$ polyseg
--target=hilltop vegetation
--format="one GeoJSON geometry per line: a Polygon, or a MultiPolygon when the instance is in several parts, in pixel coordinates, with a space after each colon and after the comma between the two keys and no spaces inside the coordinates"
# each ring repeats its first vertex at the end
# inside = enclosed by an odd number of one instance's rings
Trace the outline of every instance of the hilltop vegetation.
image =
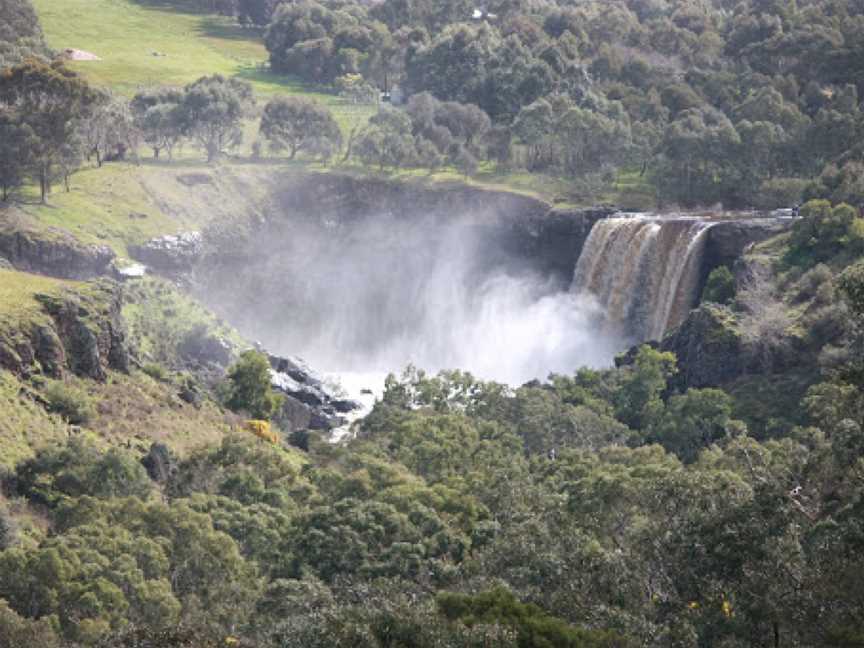
{"type": "MultiPolygon", "coordinates": [[[[861,202],[861,127],[860,13],[853,3],[795,3],[691,6],[677,3],[618,2],[608,12],[603,3],[587,3],[574,8],[550,2],[533,5],[503,4],[480,11],[461,2],[435,6],[382,2],[370,7],[349,2],[175,2],[156,5],[99,0],[94,7],[38,5],[55,47],[110,48],[113,56],[70,64],[92,82],[129,96],[158,85],[176,88],[213,73],[248,81],[262,99],[284,94],[312,97],[331,110],[342,131],[341,152],[329,146],[330,160],[392,169],[448,170],[516,184],[527,170],[539,185],[553,186],[557,199],[580,202],[612,198],[640,208],[659,203],[776,207],[819,196],[856,205],[861,202]],[[413,99],[412,123],[391,115],[366,126],[382,90],[413,99]],[[111,19],[115,31],[88,29],[84,11],[111,19]],[[470,124],[471,139],[461,138],[460,118],[476,110],[470,124]],[[422,98],[428,91],[444,108],[432,110],[422,98]]],[[[245,151],[258,154],[266,149],[245,125],[245,151]]]]}

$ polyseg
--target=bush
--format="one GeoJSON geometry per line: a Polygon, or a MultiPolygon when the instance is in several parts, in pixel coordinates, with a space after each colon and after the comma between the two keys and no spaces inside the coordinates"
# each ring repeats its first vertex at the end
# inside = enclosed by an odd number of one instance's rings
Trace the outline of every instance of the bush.
{"type": "Polygon", "coordinates": [[[800,265],[806,265],[827,260],[837,254],[846,250],[854,253],[864,249],[864,226],[855,207],[842,203],[832,207],[828,200],[811,200],[800,208],[800,218],[794,223],[790,245],[790,261],[800,265]]]}
{"type": "Polygon", "coordinates": [[[7,510],[0,508],[0,552],[15,545],[17,541],[17,526],[7,510]]]}
{"type": "Polygon", "coordinates": [[[269,420],[272,416],[281,406],[282,401],[281,397],[272,391],[269,361],[264,354],[251,350],[243,353],[230,370],[228,376],[228,388],[229,394],[226,400],[227,407],[238,412],[246,412],[255,419],[264,420],[269,420]]]}
{"type": "Polygon", "coordinates": [[[864,262],[860,262],[844,270],[837,281],[837,286],[850,309],[859,317],[864,316],[864,262]]]}
{"type": "Polygon", "coordinates": [[[712,302],[720,304],[729,304],[734,298],[736,293],[735,280],[730,270],[725,266],[720,266],[711,271],[709,275],[703,290],[702,301],[707,302],[712,302]]]}
{"type": "Polygon", "coordinates": [[[549,615],[536,605],[522,603],[510,592],[502,587],[474,595],[441,592],[436,598],[439,614],[451,622],[460,621],[469,626],[479,625],[498,625],[512,628],[517,636],[517,644],[523,648],[568,648],[574,646],[593,648],[624,646],[623,638],[609,631],[584,629],[570,625],[562,619],[549,615]]]}
{"type": "Polygon", "coordinates": [[[833,277],[831,270],[824,264],[820,263],[805,273],[797,282],[797,299],[800,301],[805,301],[815,298],[819,293],[821,287],[831,281],[833,277]]]}
{"type": "Polygon", "coordinates": [[[75,425],[86,425],[95,415],[95,409],[91,399],[86,392],[60,381],[52,381],[47,387],[45,393],[49,411],[59,414],[69,423],[75,425]]]}
{"type": "Polygon", "coordinates": [[[79,436],[70,440],[63,446],[49,447],[41,451],[34,457],[19,464],[16,469],[17,490],[30,499],[52,508],[68,499],[85,495],[102,499],[134,496],[145,500],[151,491],[151,482],[146,471],[137,458],[127,451],[117,448],[104,452],[93,443],[79,436]]]}
{"type": "Polygon", "coordinates": [[[164,383],[168,378],[168,372],[163,366],[156,363],[148,363],[142,367],[142,371],[153,379],[164,383]]]}

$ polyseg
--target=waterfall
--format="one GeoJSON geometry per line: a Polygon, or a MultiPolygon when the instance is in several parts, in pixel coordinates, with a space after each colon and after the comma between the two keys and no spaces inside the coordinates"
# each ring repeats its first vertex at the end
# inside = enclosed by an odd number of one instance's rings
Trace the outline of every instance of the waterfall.
{"type": "Polygon", "coordinates": [[[710,222],[688,218],[663,218],[638,215],[603,219],[597,222],[591,230],[575,268],[571,291],[578,294],[587,293],[594,296],[604,310],[607,323],[618,333],[634,340],[658,339],[669,329],[681,323],[697,299],[702,258],[710,222]]]}

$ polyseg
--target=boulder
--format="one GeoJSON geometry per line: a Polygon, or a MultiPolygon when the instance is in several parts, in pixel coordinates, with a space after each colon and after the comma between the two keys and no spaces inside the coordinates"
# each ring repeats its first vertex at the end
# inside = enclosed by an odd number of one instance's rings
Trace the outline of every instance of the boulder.
{"type": "Polygon", "coordinates": [[[715,224],[708,233],[705,249],[705,260],[703,265],[706,269],[705,275],[712,269],[724,265],[731,268],[736,261],[750,245],[766,240],[789,229],[792,222],[791,218],[767,216],[759,218],[748,218],[724,220],[715,224]]]}
{"type": "Polygon", "coordinates": [[[132,258],[161,273],[170,275],[181,274],[191,271],[202,255],[202,236],[200,232],[193,231],[155,238],[141,245],[129,245],[129,253],[132,258]]]}
{"type": "Polygon", "coordinates": [[[184,361],[199,365],[213,365],[224,368],[229,366],[236,354],[234,347],[229,341],[222,337],[211,333],[202,327],[195,329],[186,335],[178,346],[178,353],[184,361]]]}
{"type": "Polygon", "coordinates": [[[177,463],[169,449],[166,445],[159,443],[153,443],[151,446],[147,455],[141,459],[141,463],[145,468],[150,478],[157,483],[164,484],[177,471],[177,463]]]}
{"type": "Polygon", "coordinates": [[[277,417],[277,422],[290,432],[303,429],[328,430],[344,425],[345,419],[339,414],[346,414],[362,407],[360,403],[348,399],[327,385],[323,378],[298,358],[286,358],[272,355],[268,355],[271,368],[271,383],[273,388],[285,397],[283,406],[277,417]]]}

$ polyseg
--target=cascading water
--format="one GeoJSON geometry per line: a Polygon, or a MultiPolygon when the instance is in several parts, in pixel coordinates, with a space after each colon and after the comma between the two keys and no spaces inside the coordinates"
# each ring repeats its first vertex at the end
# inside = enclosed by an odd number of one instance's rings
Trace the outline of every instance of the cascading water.
{"type": "Polygon", "coordinates": [[[577,263],[570,292],[593,295],[604,310],[608,324],[626,338],[636,341],[661,338],[665,331],[681,323],[697,299],[700,271],[707,233],[713,223],[689,218],[660,218],[637,215],[599,220],[592,229],[577,263]]]}

